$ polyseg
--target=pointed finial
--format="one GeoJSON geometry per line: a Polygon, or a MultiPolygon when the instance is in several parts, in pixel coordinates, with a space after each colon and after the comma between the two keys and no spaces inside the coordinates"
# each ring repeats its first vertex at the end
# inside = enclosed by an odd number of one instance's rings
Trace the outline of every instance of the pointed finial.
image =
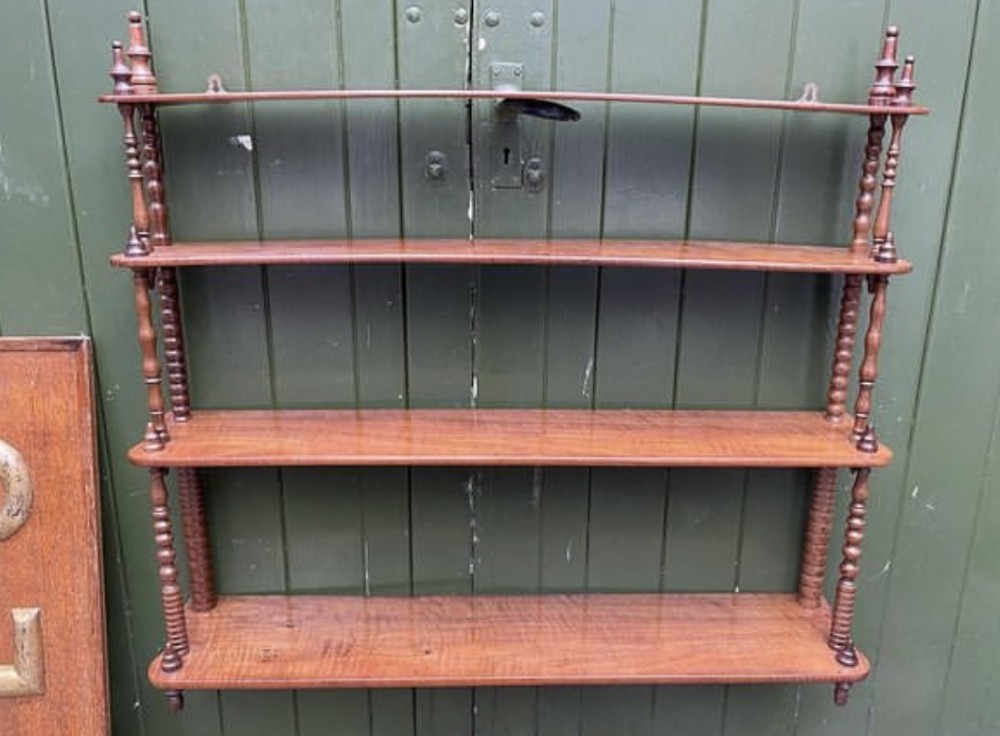
{"type": "Polygon", "coordinates": [[[897,27],[891,25],[886,31],[881,57],[875,66],[876,70],[875,80],[870,90],[869,103],[873,105],[891,104],[895,94],[893,78],[898,67],[897,54],[899,32],[897,27]]]}
{"type": "Polygon", "coordinates": [[[132,72],[126,60],[121,42],[116,40],[112,44],[112,65],[108,74],[114,82],[114,94],[118,95],[129,94],[130,90],[130,81],[132,72]]]}
{"type": "Polygon", "coordinates": [[[127,55],[131,62],[131,85],[134,92],[140,94],[157,92],[157,81],[151,70],[151,55],[142,21],[142,15],[137,11],[133,11],[128,14],[129,34],[130,43],[127,51],[127,55]]]}
{"type": "Polygon", "coordinates": [[[888,231],[885,240],[880,246],[876,256],[877,261],[883,263],[896,263],[898,260],[898,254],[895,245],[893,231],[888,231]]]}
{"type": "Polygon", "coordinates": [[[893,103],[898,106],[908,106],[912,104],[912,100],[916,85],[913,78],[914,72],[915,60],[913,56],[907,56],[904,62],[903,70],[900,78],[896,83],[896,95],[893,103]]]}
{"type": "Polygon", "coordinates": [[[124,255],[133,257],[138,256],[148,255],[148,249],[146,245],[139,236],[136,228],[133,224],[129,230],[129,235],[124,255]]]}

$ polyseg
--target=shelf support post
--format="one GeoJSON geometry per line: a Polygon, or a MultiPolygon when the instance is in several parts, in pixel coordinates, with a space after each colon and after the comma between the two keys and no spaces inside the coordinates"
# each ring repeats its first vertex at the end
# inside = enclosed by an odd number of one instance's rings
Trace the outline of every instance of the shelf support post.
{"type": "MultiPolygon", "coordinates": [[[[871,115],[857,200],[855,206],[855,216],[851,249],[855,253],[871,253],[869,239],[872,229],[872,211],[888,111],[871,115]]],[[[893,80],[897,67],[898,29],[893,26],[886,30],[881,56],[875,66],[875,79],[870,89],[868,101],[869,105],[891,107],[896,93],[893,80]]]]}
{"type": "MultiPolygon", "coordinates": [[[[857,589],[857,580],[860,569],[861,546],[863,541],[866,521],[870,468],[859,468],[854,470],[855,478],[852,488],[840,568],[840,577],[837,585],[832,614],[831,627],[828,644],[834,651],[837,662],[846,667],[856,667],[859,661],[852,634],[852,629],[857,589]]],[[[845,705],[850,687],[850,683],[838,682],[835,687],[835,702],[839,705],[845,705]]]]}
{"type": "Polygon", "coordinates": [[[871,420],[873,393],[878,374],[878,361],[883,335],[883,328],[887,302],[888,277],[884,275],[869,276],[869,289],[872,294],[868,327],[865,338],[865,350],[859,373],[859,389],[855,404],[855,414],[853,430],[853,436],[858,445],[858,449],[867,452],[877,452],[878,444],[874,437],[874,430],[871,420]]]}
{"type": "MultiPolygon", "coordinates": [[[[881,194],[878,211],[873,229],[872,256],[882,262],[891,262],[896,259],[895,248],[889,248],[887,242],[890,236],[891,211],[901,149],[902,136],[908,116],[904,114],[891,114],[892,132],[883,171],[881,194]]],[[[916,86],[913,80],[914,66],[914,57],[910,56],[905,60],[901,77],[895,84],[895,95],[892,101],[892,106],[903,107],[911,105],[916,86]]]]}
{"type": "Polygon", "coordinates": [[[177,472],[179,494],[183,528],[187,553],[189,577],[191,590],[191,608],[198,612],[205,612],[214,608],[217,602],[203,493],[199,474],[195,468],[179,468],[177,472]]]}
{"type": "Polygon", "coordinates": [[[804,549],[799,579],[798,598],[801,605],[808,608],[818,608],[822,600],[824,579],[826,570],[829,543],[835,506],[837,468],[819,468],[815,474],[811,503],[805,536],[804,549]]]}
{"type": "Polygon", "coordinates": [[[162,468],[151,468],[151,498],[153,525],[162,606],[166,631],[167,641],[161,664],[163,671],[174,671],[180,668],[183,658],[189,651],[188,638],[182,593],[179,583],[173,534],[168,503],[168,492],[165,481],[166,470],[162,468]]]}
{"type": "Polygon", "coordinates": [[[169,439],[169,435],[165,422],[164,400],[161,382],[161,369],[157,349],[157,336],[152,317],[150,273],[148,269],[138,268],[133,270],[134,296],[138,327],[138,336],[141,353],[142,370],[147,390],[147,402],[149,419],[144,437],[144,448],[150,452],[161,450],[169,439]]]}
{"type": "Polygon", "coordinates": [[[844,280],[831,375],[826,408],[826,419],[832,422],[840,422],[846,414],[846,409],[852,364],[857,334],[862,277],[856,274],[847,274],[844,280]]]}

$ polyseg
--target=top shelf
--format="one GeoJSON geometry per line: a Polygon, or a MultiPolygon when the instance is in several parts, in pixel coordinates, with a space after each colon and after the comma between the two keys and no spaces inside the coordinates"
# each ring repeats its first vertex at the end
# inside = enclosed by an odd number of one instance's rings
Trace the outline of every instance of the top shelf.
{"type": "Polygon", "coordinates": [[[869,115],[880,113],[902,115],[926,115],[930,111],[924,106],[900,106],[821,102],[817,101],[755,99],[628,93],[563,91],[437,90],[392,89],[388,90],[328,90],[288,90],[160,93],[139,93],[103,95],[98,98],[102,103],[170,105],[212,105],[246,102],[331,100],[403,100],[407,99],[512,100],[538,99],[551,101],[606,102],[697,106],[826,113],[869,115]]]}

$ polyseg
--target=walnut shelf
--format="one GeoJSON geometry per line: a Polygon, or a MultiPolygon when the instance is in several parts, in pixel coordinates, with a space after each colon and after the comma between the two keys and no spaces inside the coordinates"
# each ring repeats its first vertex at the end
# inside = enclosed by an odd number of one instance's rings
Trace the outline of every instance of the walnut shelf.
{"type": "Polygon", "coordinates": [[[889,464],[892,452],[883,445],[875,452],[860,452],[851,438],[852,423],[849,417],[834,425],[820,412],[732,411],[473,409],[445,410],[198,410],[186,422],[167,421],[171,439],[162,450],[150,451],[141,443],[131,449],[129,459],[139,466],[158,467],[378,465],[467,465],[769,467],[875,467],[889,464]]]}
{"type": "Polygon", "coordinates": [[[158,658],[148,670],[153,684],[162,689],[499,686],[694,683],[851,682],[865,678],[870,667],[863,658],[857,667],[841,667],[831,655],[825,639],[831,618],[828,605],[805,608],[790,594],[593,594],[534,596],[433,596],[425,597],[247,596],[222,598],[209,613],[188,612],[190,647],[182,669],[164,674],[158,658]]]}
{"type": "Polygon", "coordinates": [[[815,273],[902,274],[912,271],[911,263],[903,260],[884,263],[842,247],[713,241],[639,240],[456,240],[405,239],[317,240],[292,240],[174,243],[145,255],[114,255],[110,262],[120,268],[213,266],[218,265],[309,265],[343,263],[438,263],[571,265],[653,267],[815,273]]]}
{"type": "MultiPolygon", "coordinates": [[[[872,416],[890,277],[911,272],[911,264],[899,258],[891,225],[904,126],[927,109],[914,104],[914,59],[897,62],[898,30],[887,29],[866,104],[773,100],[600,92],[461,90],[288,90],[227,92],[210,76],[211,92],[160,93],[140,12],[128,15],[129,44],[112,43],[113,94],[99,98],[118,107],[132,211],[124,252],[110,261],[131,272],[147,412],[144,439],[128,452],[131,462],[149,469],[153,527],[165,637],[163,652],[150,667],[150,678],[177,710],[187,689],[810,682],[833,682],[835,702],[845,703],[851,684],[867,676],[870,665],[854,643],[852,631],[872,468],[887,465],[893,454],[878,441],[872,416]],[[171,240],[158,113],[164,106],[307,100],[374,100],[417,100],[451,99],[495,101],[498,123],[517,125],[518,113],[573,120],[580,114],[554,101],[682,105],[868,116],[850,242],[835,246],[680,240],[331,239],[177,243],[171,240]],[[189,267],[272,265],[304,266],[341,263],[569,265],[842,274],[841,298],[823,411],[471,409],[192,410],[177,270],[189,267]],[[770,467],[815,469],[796,593],[406,597],[394,598],[279,596],[217,597],[200,468],[224,466],[327,466],[335,465],[770,467]],[[823,599],[838,480],[842,468],[853,474],[832,606],[823,599]],[[188,563],[188,604],[177,563],[167,470],[175,477],[188,563]],[[853,403],[850,375],[858,365],[853,403]]],[[[527,142],[514,155],[526,165],[527,142]]],[[[440,174],[423,160],[423,176],[440,174]]]]}

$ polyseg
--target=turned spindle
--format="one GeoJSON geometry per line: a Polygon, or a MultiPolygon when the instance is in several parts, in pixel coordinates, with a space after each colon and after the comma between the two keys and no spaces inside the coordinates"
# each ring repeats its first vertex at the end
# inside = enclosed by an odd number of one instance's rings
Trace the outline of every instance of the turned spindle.
{"type": "MultiPolygon", "coordinates": [[[[873,229],[873,254],[877,256],[884,247],[891,222],[891,214],[900,156],[903,131],[908,118],[907,114],[890,114],[892,132],[883,170],[882,188],[878,211],[873,229]]],[[[916,86],[913,80],[914,68],[914,58],[911,56],[906,58],[901,76],[895,85],[896,93],[892,103],[893,107],[905,107],[911,105],[914,91],[916,86]]]]}
{"type": "Polygon", "coordinates": [[[138,328],[138,338],[140,347],[142,371],[147,390],[147,401],[149,420],[144,438],[144,446],[147,451],[157,451],[162,449],[169,436],[165,422],[165,414],[161,380],[161,372],[156,343],[157,337],[152,316],[150,292],[150,278],[147,269],[135,269],[133,273],[134,283],[134,297],[138,328]]]}
{"type": "Polygon", "coordinates": [[[858,324],[862,279],[861,275],[849,274],[845,278],[842,290],[841,302],[826,411],[826,419],[835,422],[841,421],[846,415],[846,409],[858,324]]]}
{"type": "MultiPolygon", "coordinates": [[[[856,253],[867,253],[870,248],[869,238],[872,227],[872,212],[888,111],[871,115],[859,188],[859,192],[855,205],[855,214],[851,250],[856,253]]],[[[887,107],[893,104],[895,93],[893,77],[898,66],[896,59],[898,32],[895,27],[890,27],[886,33],[881,59],[875,64],[876,72],[875,79],[870,90],[868,101],[870,105],[887,107]]]]}
{"type": "MultiPolygon", "coordinates": [[[[183,600],[175,558],[174,540],[168,504],[168,493],[165,481],[165,470],[161,468],[150,468],[153,527],[162,606],[168,646],[179,659],[189,652],[189,648],[183,600]]],[[[178,666],[173,662],[163,661],[168,666],[178,666]]]]}
{"type": "Polygon", "coordinates": [[[133,11],[128,14],[129,45],[127,55],[131,63],[131,78],[130,83],[134,94],[149,94],[158,92],[156,79],[152,71],[152,55],[147,41],[141,13],[133,11]]]}
{"type": "Polygon", "coordinates": [[[886,234],[886,238],[876,255],[876,260],[883,263],[896,263],[898,260],[898,253],[895,246],[894,234],[891,230],[886,234]]]}
{"type": "Polygon", "coordinates": [[[809,608],[818,608],[822,600],[829,544],[836,499],[836,484],[837,470],[833,468],[822,468],[815,472],[810,509],[809,511],[799,580],[798,599],[800,604],[809,608]]]}
{"type": "Polygon", "coordinates": [[[852,628],[857,590],[857,581],[860,569],[861,546],[863,541],[866,522],[865,517],[867,509],[869,468],[855,469],[855,478],[852,488],[840,568],[840,577],[838,581],[832,614],[831,628],[828,643],[835,652],[837,661],[845,667],[854,667],[859,663],[852,636],[852,628]]]}
{"type": "Polygon", "coordinates": [[[211,552],[204,502],[203,491],[197,471],[192,468],[182,468],[177,471],[182,520],[187,553],[191,595],[191,608],[199,612],[209,611],[216,605],[217,597],[214,586],[211,552]]]}
{"type": "MultiPolygon", "coordinates": [[[[135,105],[125,103],[118,106],[123,125],[123,144],[132,203],[132,227],[125,251],[126,255],[134,256],[146,254],[149,225],[149,217],[146,205],[138,138],[135,125],[135,105]]],[[[112,44],[112,65],[108,75],[114,80],[114,94],[128,94],[132,91],[129,82],[132,73],[125,59],[121,44],[117,41],[112,44]]]]}
{"type": "Polygon", "coordinates": [[[164,187],[161,174],[158,128],[154,108],[149,105],[141,105],[140,110],[142,129],[142,173],[144,177],[149,210],[150,230],[150,244],[152,249],[169,245],[170,239],[167,224],[167,211],[164,187]]]}
{"type": "Polygon", "coordinates": [[[883,337],[883,326],[886,312],[888,277],[881,275],[869,276],[869,289],[872,293],[868,326],[865,338],[864,356],[859,371],[859,387],[855,405],[855,415],[853,429],[853,437],[859,444],[859,449],[873,452],[867,442],[862,448],[862,441],[870,425],[874,387],[878,376],[878,360],[883,337]]]}
{"type": "Polygon", "coordinates": [[[161,327],[163,333],[164,359],[170,397],[170,403],[173,419],[177,422],[186,422],[190,417],[190,397],[184,340],[177,283],[176,269],[164,268],[159,271],[158,291],[160,295],[161,327]]]}

